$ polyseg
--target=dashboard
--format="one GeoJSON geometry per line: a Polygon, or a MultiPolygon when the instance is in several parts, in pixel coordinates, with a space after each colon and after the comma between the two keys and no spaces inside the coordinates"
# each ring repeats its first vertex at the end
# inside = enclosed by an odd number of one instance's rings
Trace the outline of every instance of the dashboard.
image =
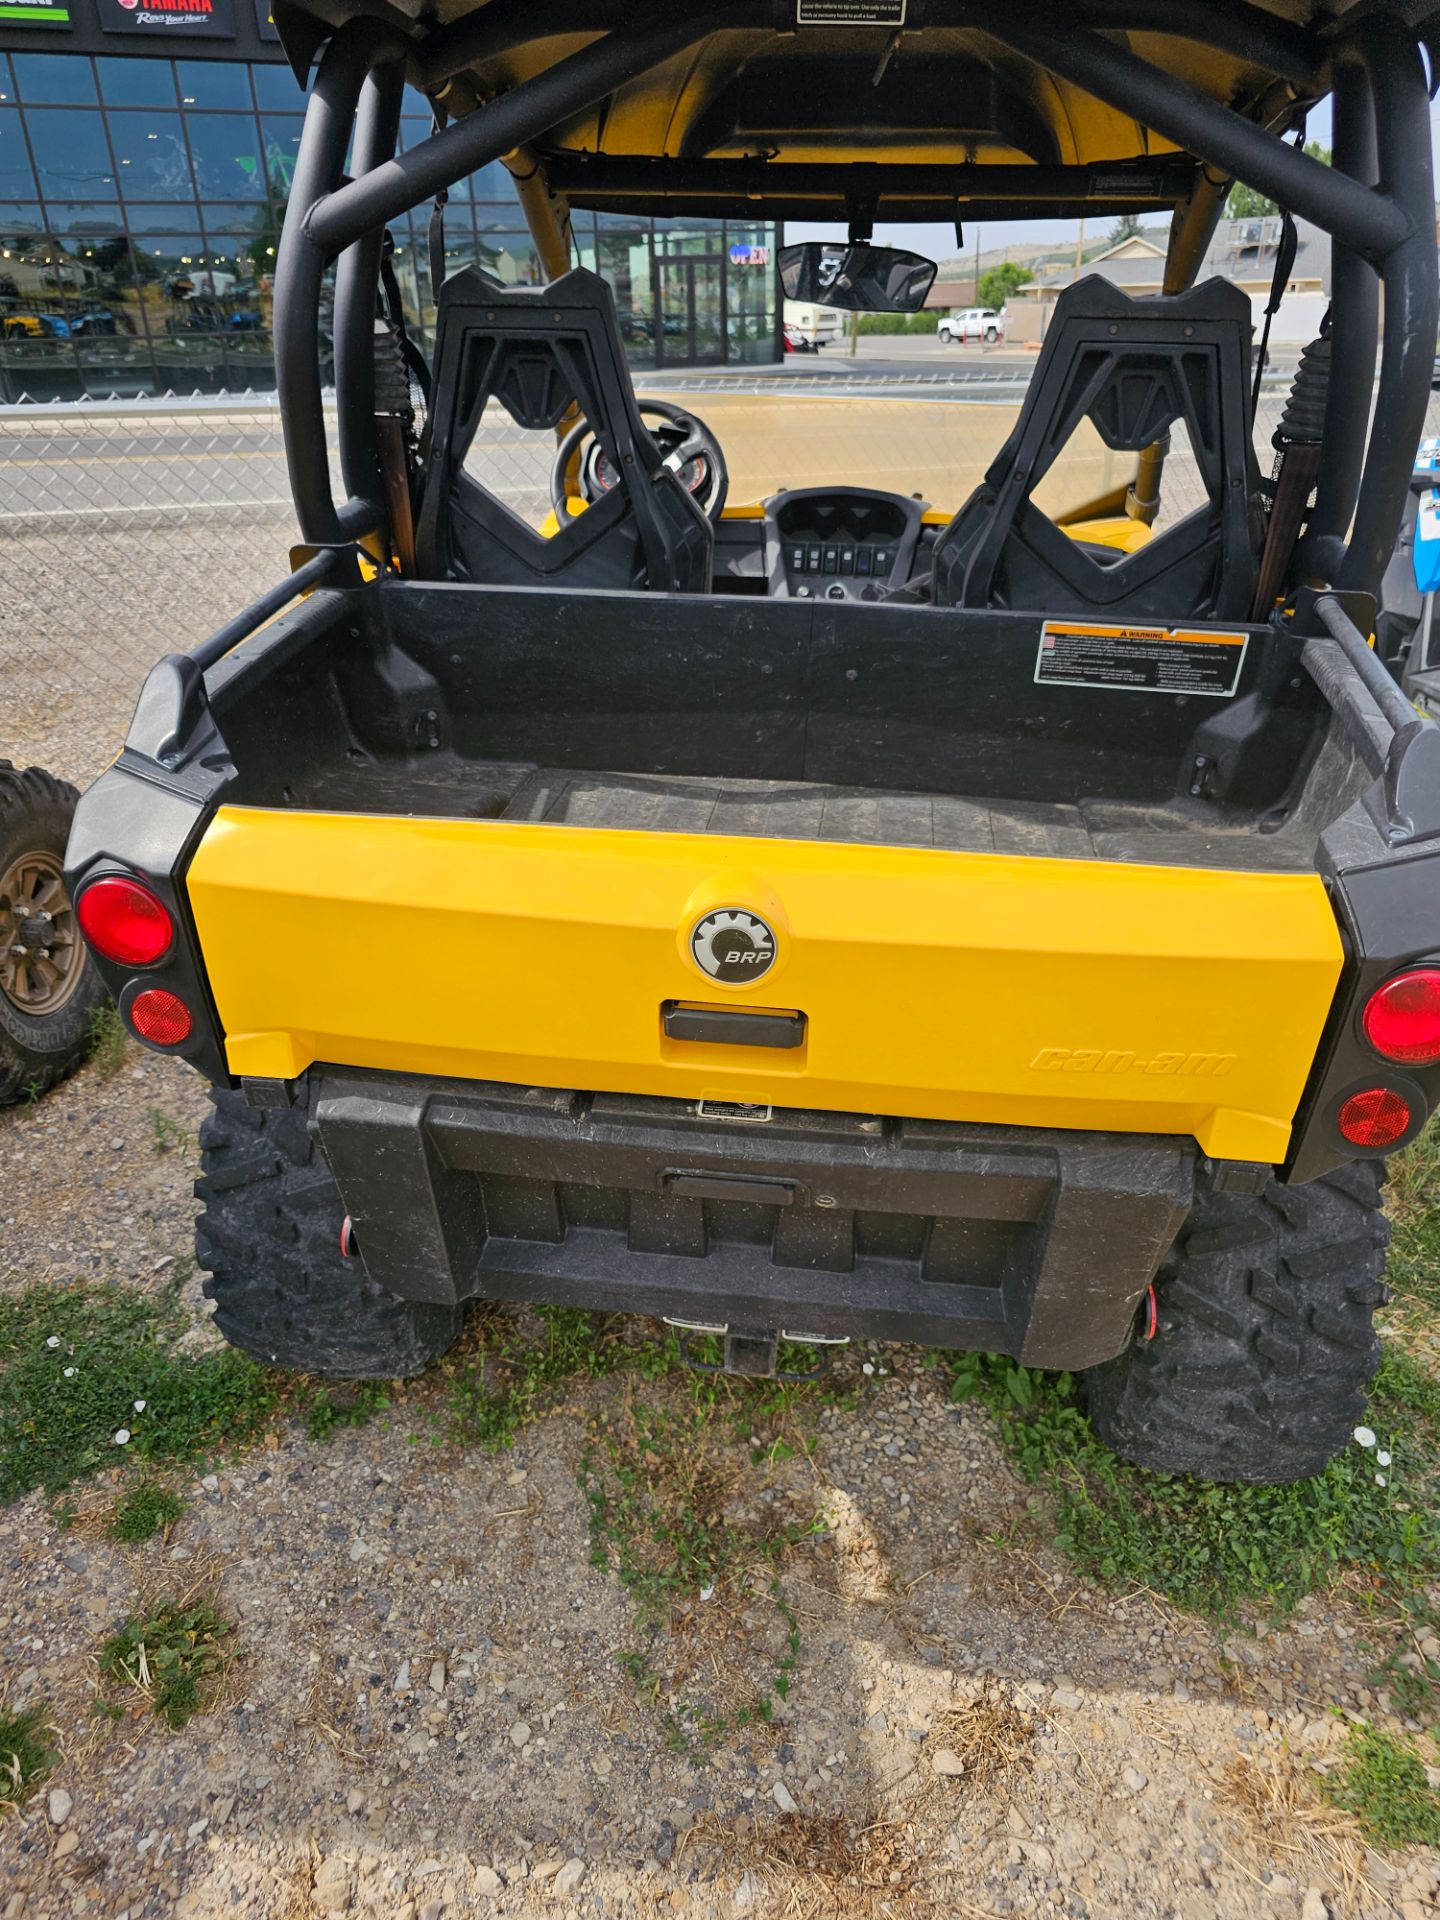
{"type": "Polygon", "coordinates": [[[764,503],[764,576],[769,597],[824,598],[832,600],[878,599],[887,589],[903,585],[912,575],[922,529],[922,503],[905,496],[861,488],[810,488],[783,492],[764,503]]]}

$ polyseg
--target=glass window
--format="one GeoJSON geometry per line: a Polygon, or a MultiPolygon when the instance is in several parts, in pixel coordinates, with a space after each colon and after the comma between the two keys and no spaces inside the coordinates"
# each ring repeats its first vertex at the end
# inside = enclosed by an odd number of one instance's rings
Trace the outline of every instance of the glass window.
{"type": "Polygon", "coordinates": [[[194,195],[180,114],[153,111],[113,111],[108,116],[122,191],[127,200],[191,200],[194,195]]]}
{"type": "MultiPolygon", "coordinates": [[[[483,268],[507,285],[543,285],[548,277],[544,272],[533,241],[528,232],[506,232],[487,229],[477,233],[473,256],[483,268]]],[[[447,244],[447,260],[451,250],[447,244]]]]}
{"type": "Polygon", "coordinates": [[[98,114],[43,108],[29,108],[25,116],[35,156],[41,192],[47,198],[115,199],[116,183],[101,118],[98,114]]]}
{"type": "Polygon", "coordinates": [[[96,60],[102,96],[107,105],[121,107],[175,107],[175,87],[170,62],[161,60],[118,56],[104,56],[96,60]]]}
{"type": "Polygon", "coordinates": [[[14,83],[10,68],[8,55],[0,53],[0,102],[13,102],[16,96],[14,83]]]}
{"type": "Polygon", "coordinates": [[[505,166],[499,162],[492,162],[469,177],[468,186],[474,200],[497,203],[514,213],[518,208],[518,198],[513,177],[505,166]]]}
{"type": "Polygon", "coordinates": [[[654,366],[655,362],[654,308],[649,227],[642,230],[615,231],[607,229],[608,216],[599,216],[598,248],[600,273],[614,291],[622,337],[630,365],[654,366]]]}
{"type": "Polygon", "coordinates": [[[292,112],[304,109],[306,94],[297,84],[294,76],[287,66],[275,64],[271,65],[257,65],[251,68],[257,102],[261,111],[292,112]]]}
{"type": "Polygon", "coordinates": [[[147,235],[170,232],[181,226],[188,228],[198,224],[200,216],[196,202],[192,199],[147,205],[128,204],[125,214],[125,225],[133,235],[147,235]]]}
{"type": "Polygon", "coordinates": [[[303,115],[262,115],[261,130],[266,173],[272,198],[283,202],[289,195],[303,127],[303,115]]]}
{"type": "Polygon", "coordinates": [[[0,105],[0,195],[8,199],[30,199],[36,196],[37,189],[22,131],[18,109],[0,105]]]}
{"type": "Polygon", "coordinates": [[[773,360],[775,351],[776,305],[775,228],[762,224],[730,224],[727,229],[727,356],[730,360],[753,363],[773,360]]]}
{"type": "Polygon", "coordinates": [[[198,190],[203,199],[262,200],[265,193],[265,174],[261,162],[262,147],[253,115],[192,112],[185,116],[198,190]]]}
{"type": "Polygon", "coordinates": [[[202,109],[251,111],[253,106],[248,69],[242,65],[207,60],[176,62],[176,70],[182,104],[202,109]]]}
{"type": "Polygon", "coordinates": [[[83,105],[94,105],[97,99],[95,84],[89,57],[72,54],[16,54],[12,57],[15,78],[26,102],[83,105]]]}
{"type": "Polygon", "coordinates": [[[31,232],[38,228],[41,222],[39,208],[35,204],[10,200],[0,201],[0,232],[31,232]]]}

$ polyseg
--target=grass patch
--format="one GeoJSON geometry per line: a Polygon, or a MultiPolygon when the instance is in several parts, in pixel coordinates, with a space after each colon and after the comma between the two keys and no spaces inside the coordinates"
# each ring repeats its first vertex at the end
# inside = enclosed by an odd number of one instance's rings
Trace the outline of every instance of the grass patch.
{"type": "Polygon", "coordinates": [[[88,1022],[89,1060],[104,1080],[113,1077],[124,1062],[128,1041],[126,1030],[116,1007],[109,1001],[91,1010],[88,1022]]]}
{"type": "Polygon", "coordinates": [[[184,1512],[184,1502],[174,1491],[150,1480],[143,1480],[117,1502],[108,1529],[111,1538],[127,1544],[139,1543],[174,1526],[184,1512]]]}
{"type": "Polygon", "coordinates": [[[643,1695],[669,1701],[663,1717],[671,1746],[700,1758],[728,1730],[770,1720],[792,1689],[800,1647],[799,1621],[784,1594],[780,1576],[797,1548],[824,1526],[813,1510],[790,1496],[811,1491],[783,1485],[783,1465],[815,1447],[815,1414],[826,1397],[809,1387],[707,1374],[665,1374],[653,1363],[649,1378],[628,1379],[616,1405],[594,1418],[578,1475],[589,1513],[590,1563],[613,1573],[633,1604],[633,1641],[620,1663],[643,1695]]]}
{"type": "Polygon", "coordinates": [[[1393,1459],[1383,1489],[1375,1483],[1375,1454],[1354,1446],[1313,1479],[1286,1486],[1219,1486],[1131,1467],[1119,1461],[1093,1437],[1070,1375],[1042,1375],[1003,1358],[966,1354],[957,1366],[951,1398],[980,1400],[995,1416],[1003,1442],[1023,1475],[1051,1494],[1057,1543],[1082,1574],[1110,1588],[1147,1587],[1186,1610],[1223,1620],[1252,1605],[1279,1616],[1345,1569],[1358,1570],[1399,1599],[1440,1576],[1440,1521],[1436,1517],[1436,1438],[1440,1423],[1440,1387],[1393,1346],[1388,1346],[1372,1399],[1371,1421],[1393,1459]]]}
{"type": "Polygon", "coordinates": [[[80,1477],[128,1458],[163,1461],[200,1460],[221,1445],[254,1437],[276,1401],[273,1376],[238,1350],[188,1354],[178,1346],[190,1323],[178,1296],[179,1275],[164,1293],[148,1296],[123,1287],[34,1285],[0,1298],[0,1506],[37,1487],[55,1493],[80,1477]]]}
{"type": "Polygon", "coordinates": [[[152,1150],[156,1157],[162,1157],[180,1147],[192,1153],[198,1150],[195,1138],[186,1127],[158,1107],[152,1107],[148,1111],[152,1132],[152,1150]]]}
{"type": "Polygon", "coordinates": [[[1412,1742],[1373,1726],[1357,1726],[1349,1734],[1346,1757],[1338,1772],[1324,1781],[1323,1790],[1332,1804],[1354,1816],[1367,1839],[1390,1848],[1440,1844],[1440,1795],[1430,1786],[1424,1762],[1412,1742]]]}
{"type": "Polygon", "coordinates": [[[307,1435],[313,1440],[324,1443],[329,1441],[337,1431],[360,1427],[389,1408],[390,1401],[385,1382],[363,1380],[337,1392],[322,1386],[300,1402],[298,1410],[307,1435]]]}
{"type": "Polygon", "coordinates": [[[1397,1292],[1426,1299],[1431,1306],[1440,1309],[1440,1120],[1433,1121],[1415,1142],[1390,1161],[1387,1178],[1387,1200],[1393,1228],[1388,1277],[1397,1292]]]}
{"type": "Polygon", "coordinates": [[[56,1757],[55,1732],[46,1719],[45,1708],[37,1706],[19,1712],[0,1708],[0,1813],[19,1809],[52,1769],[56,1757]]]}
{"type": "Polygon", "coordinates": [[[452,1438],[492,1451],[509,1450],[522,1426],[552,1406],[561,1385],[579,1375],[598,1379],[624,1366],[640,1364],[644,1350],[626,1342],[607,1315],[572,1308],[542,1307],[536,1313],[542,1327],[538,1341],[508,1319],[497,1317],[482,1326],[479,1355],[461,1362],[453,1371],[447,1404],[452,1438]]]}
{"type": "Polygon", "coordinates": [[[222,1617],[212,1596],[201,1594],[153,1604],[136,1613],[102,1643],[99,1659],[101,1678],[114,1695],[142,1695],[155,1715],[177,1730],[213,1701],[225,1672],[234,1657],[233,1626],[222,1617]]]}

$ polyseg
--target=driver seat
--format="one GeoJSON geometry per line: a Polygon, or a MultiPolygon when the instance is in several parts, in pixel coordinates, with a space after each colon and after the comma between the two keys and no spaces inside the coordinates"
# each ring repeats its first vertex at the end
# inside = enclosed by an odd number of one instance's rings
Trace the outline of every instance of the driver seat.
{"type": "Polygon", "coordinates": [[[432,400],[421,451],[424,478],[416,531],[416,568],[421,578],[487,583],[707,593],[713,575],[713,529],[702,507],[665,466],[659,448],[642,421],[625,359],[612,292],[597,275],[574,269],[546,287],[509,287],[473,265],[447,278],[439,292],[432,400]],[[573,407],[589,421],[619,483],[547,539],[474,476],[463,465],[492,398],[526,431],[554,431],[573,407]]]}

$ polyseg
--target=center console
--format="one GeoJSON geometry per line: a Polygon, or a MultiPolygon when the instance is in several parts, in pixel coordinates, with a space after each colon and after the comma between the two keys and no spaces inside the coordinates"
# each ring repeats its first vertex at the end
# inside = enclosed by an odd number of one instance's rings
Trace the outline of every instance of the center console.
{"type": "Polygon", "coordinates": [[[765,568],[769,596],[826,599],[878,599],[886,589],[903,585],[911,576],[922,527],[921,503],[901,495],[859,488],[813,488],[784,492],[767,501],[765,509],[765,568]]]}

